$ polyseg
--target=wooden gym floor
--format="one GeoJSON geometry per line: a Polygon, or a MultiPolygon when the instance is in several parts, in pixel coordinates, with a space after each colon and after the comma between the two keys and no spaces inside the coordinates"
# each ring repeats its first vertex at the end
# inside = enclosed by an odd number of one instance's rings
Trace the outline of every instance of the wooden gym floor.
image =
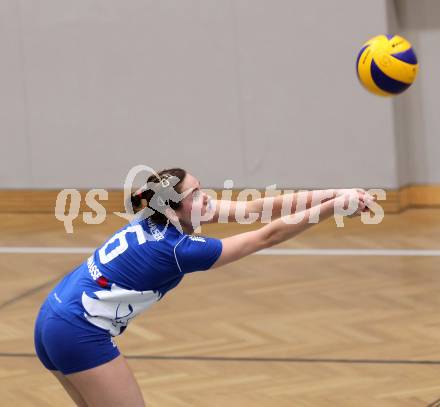
{"type": "MultiPolygon", "coordinates": [[[[128,357],[149,406],[171,407],[196,406],[394,407],[435,406],[440,397],[440,272],[438,256],[383,256],[374,254],[369,256],[337,255],[281,255],[253,256],[218,270],[190,275],[160,302],[132,323],[126,333],[117,339],[121,351],[128,357]]],[[[40,303],[56,280],[86,258],[86,254],[0,253],[0,318],[0,406],[66,406],[73,405],[58,384],[34,356],[32,333],[34,319],[40,303]]],[[[386,215],[381,225],[362,225],[358,219],[347,220],[345,228],[337,229],[331,220],[280,246],[284,248],[343,249],[440,249],[440,209],[417,209],[394,215],[386,215]]],[[[124,223],[112,215],[103,225],[86,225],[77,220],[74,235],[66,235],[61,223],[50,214],[0,214],[0,247],[95,247],[124,223]]],[[[209,226],[203,232],[217,237],[246,230],[245,225],[209,226]]]]}

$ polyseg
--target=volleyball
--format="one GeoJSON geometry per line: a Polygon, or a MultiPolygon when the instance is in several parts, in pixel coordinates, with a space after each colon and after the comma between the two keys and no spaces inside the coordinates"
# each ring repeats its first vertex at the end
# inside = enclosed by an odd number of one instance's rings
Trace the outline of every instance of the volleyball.
{"type": "Polygon", "coordinates": [[[413,83],[416,78],[418,70],[418,63],[416,55],[409,41],[398,35],[379,35],[372,38],[363,45],[358,55],[356,63],[356,68],[358,77],[362,85],[369,91],[377,95],[384,96],[393,96],[402,93],[413,83]]]}

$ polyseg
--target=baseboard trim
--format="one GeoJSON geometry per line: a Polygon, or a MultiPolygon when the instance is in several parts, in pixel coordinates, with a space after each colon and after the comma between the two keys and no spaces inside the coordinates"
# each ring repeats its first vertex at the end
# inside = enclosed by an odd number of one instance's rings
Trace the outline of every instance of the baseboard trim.
{"type": "MultiPolygon", "coordinates": [[[[60,190],[5,190],[0,190],[0,213],[54,213],[55,209],[56,200],[60,190]]],[[[384,209],[385,213],[397,213],[410,208],[440,208],[440,185],[409,185],[396,190],[387,190],[387,199],[379,202],[384,209]]],[[[123,190],[108,190],[108,200],[101,200],[96,198],[101,205],[105,208],[107,212],[124,212],[123,195],[123,190]]],[[[85,198],[88,191],[84,190],[80,190],[81,198],[80,213],[87,211],[92,211],[85,202],[85,198]]],[[[237,191],[233,191],[232,198],[237,197],[237,191]]]]}

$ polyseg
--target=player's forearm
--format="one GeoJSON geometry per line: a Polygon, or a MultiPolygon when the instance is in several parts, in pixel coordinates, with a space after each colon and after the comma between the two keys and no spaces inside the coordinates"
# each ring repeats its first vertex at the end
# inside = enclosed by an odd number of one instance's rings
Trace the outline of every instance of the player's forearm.
{"type": "Polygon", "coordinates": [[[295,193],[295,207],[292,207],[293,211],[298,210],[299,208],[303,209],[308,209],[312,207],[328,201],[335,198],[338,194],[338,190],[332,189],[328,189],[324,190],[300,191],[295,193]]]}
{"type": "Polygon", "coordinates": [[[350,191],[349,189],[327,189],[325,190],[302,191],[275,196],[271,196],[257,199],[250,201],[235,201],[221,200],[215,201],[215,210],[214,214],[209,221],[211,222],[220,220],[227,221],[238,221],[239,219],[253,217],[260,220],[264,223],[289,214],[302,211],[329,201],[350,191]]]}
{"type": "Polygon", "coordinates": [[[262,198],[249,202],[249,212],[257,213],[261,215],[265,214],[270,216],[270,218],[274,219],[278,217],[296,212],[305,210],[335,198],[338,194],[339,190],[331,189],[325,190],[302,191],[275,196],[262,198]]]}
{"type": "Polygon", "coordinates": [[[272,246],[289,239],[295,236],[321,221],[331,216],[335,213],[335,199],[331,199],[319,205],[314,206],[306,210],[285,216],[275,220],[261,229],[263,235],[268,247],[272,246]]]}

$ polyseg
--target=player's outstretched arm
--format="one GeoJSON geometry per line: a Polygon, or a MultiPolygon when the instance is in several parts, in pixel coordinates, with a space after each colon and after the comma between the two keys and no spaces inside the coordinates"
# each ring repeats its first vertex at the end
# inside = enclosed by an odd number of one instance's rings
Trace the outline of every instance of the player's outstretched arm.
{"type": "Polygon", "coordinates": [[[222,253],[216,262],[212,267],[219,267],[242,258],[263,249],[271,247],[295,236],[309,228],[318,222],[322,221],[335,214],[337,210],[346,207],[349,200],[354,200],[356,206],[356,213],[358,213],[366,208],[364,193],[351,190],[345,194],[308,209],[301,213],[291,214],[275,220],[257,230],[235,235],[222,240],[222,253]],[[297,222],[298,217],[301,221],[297,222]]]}
{"type": "MultiPolygon", "coordinates": [[[[212,223],[221,220],[225,222],[234,222],[241,218],[246,218],[256,214],[260,218],[266,211],[270,219],[275,219],[281,216],[305,210],[315,206],[319,205],[335,198],[354,191],[365,193],[364,189],[328,189],[324,190],[301,191],[274,196],[261,198],[250,201],[211,200],[211,204],[214,209],[212,216],[201,223],[212,223]]],[[[371,200],[375,198],[370,196],[371,200]]]]}

